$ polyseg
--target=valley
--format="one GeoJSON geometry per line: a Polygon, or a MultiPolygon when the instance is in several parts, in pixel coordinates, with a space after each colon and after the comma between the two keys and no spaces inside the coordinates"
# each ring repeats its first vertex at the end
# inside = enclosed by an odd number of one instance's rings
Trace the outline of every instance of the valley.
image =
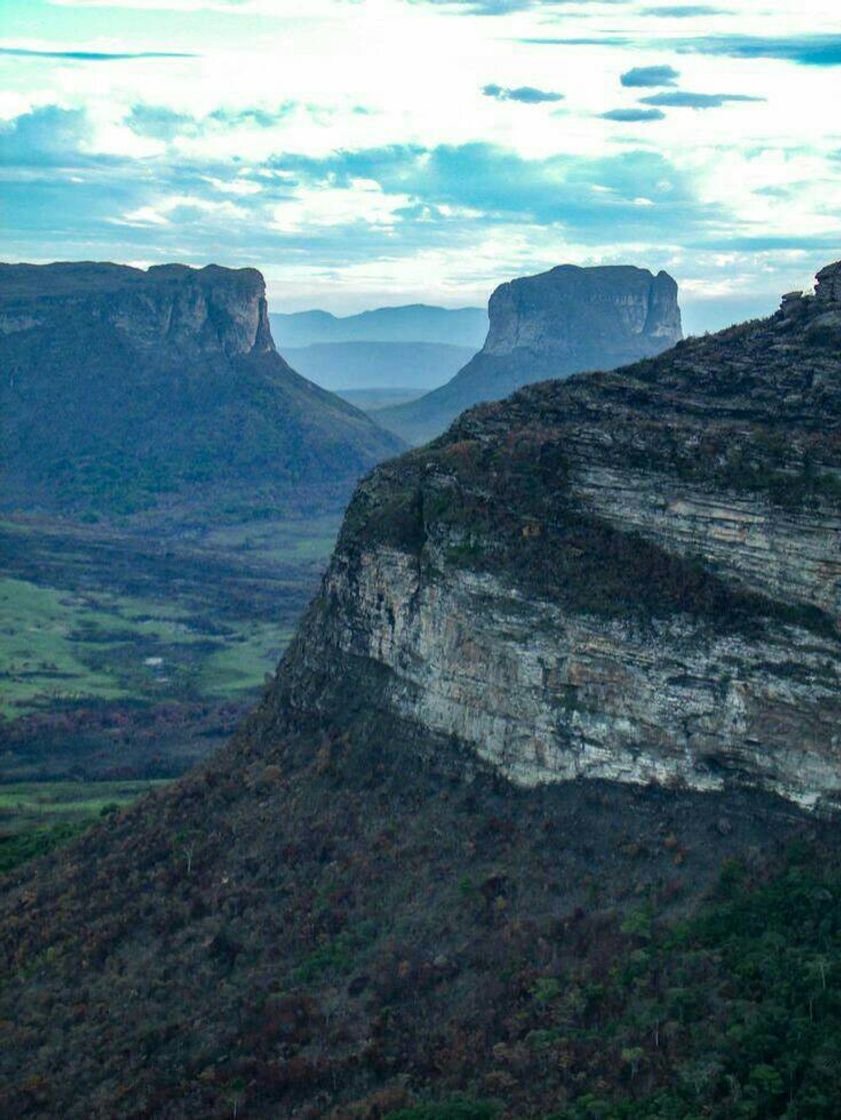
{"type": "Polygon", "coordinates": [[[124,527],[82,526],[58,518],[6,518],[0,525],[0,860],[31,856],[48,834],[58,844],[95,819],[91,812],[34,819],[27,807],[30,789],[46,789],[59,806],[86,790],[85,805],[124,804],[152,782],[174,778],[219,749],[260,695],[319,580],[338,530],[339,513],[326,511],[318,516],[226,525],[190,534],[187,540],[172,535],[150,536],[124,527]]]}
{"type": "Polygon", "coordinates": [[[76,528],[59,522],[5,521],[0,527],[3,561],[0,585],[0,670],[3,676],[0,771],[4,778],[57,777],[75,771],[90,776],[118,771],[129,774],[152,765],[172,776],[206,753],[232,728],[232,714],[246,710],[270,673],[319,580],[338,527],[338,515],[325,514],[319,519],[222,527],[188,543],[165,538],[157,543],[135,533],[76,528]],[[153,764],[143,754],[156,727],[141,730],[153,711],[168,713],[173,725],[153,764]],[[82,740],[68,736],[63,746],[57,728],[94,709],[103,725],[99,735],[87,724],[82,740]],[[121,724],[120,749],[115,752],[114,728],[121,724]],[[201,712],[200,726],[189,726],[201,712]]]}

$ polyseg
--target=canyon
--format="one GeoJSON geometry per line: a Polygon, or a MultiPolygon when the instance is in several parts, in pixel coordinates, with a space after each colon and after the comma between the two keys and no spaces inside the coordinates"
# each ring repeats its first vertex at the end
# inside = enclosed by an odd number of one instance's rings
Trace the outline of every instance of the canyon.
{"type": "Polygon", "coordinates": [[[504,401],[466,411],[440,439],[379,466],[357,486],[322,586],[257,705],[222,750],[176,782],[105,818],[72,844],[0,882],[0,944],[8,980],[0,995],[0,1104],[11,1116],[162,1120],[246,1115],[264,1120],[379,1120],[383,1117],[634,1118],[810,1115],[831,1118],[838,1099],[837,1006],[839,703],[841,572],[841,262],[820,272],[815,294],[788,294],[778,312],[615,370],[531,384],[504,401]]]}

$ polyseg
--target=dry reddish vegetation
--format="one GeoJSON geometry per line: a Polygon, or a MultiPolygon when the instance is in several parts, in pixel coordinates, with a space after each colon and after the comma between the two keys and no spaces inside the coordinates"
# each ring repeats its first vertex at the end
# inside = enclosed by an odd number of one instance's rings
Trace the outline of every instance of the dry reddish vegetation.
{"type": "MultiPolygon", "coordinates": [[[[822,830],[776,804],[749,793],[703,796],[574,784],[525,794],[479,772],[471,783],[434,774],[400,748],[399,728],[367,743],[347,730],[279,735],[267,708],[233,746],[202,771],[102,824],[68,849],[6,883],[3,900],[3,944],[7,969],[2,1052],[5,1109],[8,1115],[153,1118],[246,1116],[377,1117],[428,1094],[441,1098],[460,1091],[501,1102],[508,1117],[548,1114],[587,1091],[642,1099],[673,1079],[676,1064],[693,1056],[693,1015],[676,1005],[657,1012],[655,1025],[627,1011],[643,976],[652,1009],[666,990],[683,984],[664,964],[644,969],[639,956],[667,926],[686,915],[733,855],[748,853],[747,883],[760,883],[793,833],[824,845],[822,830]]],[[[712,994],[722,976],[712,955],[684,980],[712,994]]]]}

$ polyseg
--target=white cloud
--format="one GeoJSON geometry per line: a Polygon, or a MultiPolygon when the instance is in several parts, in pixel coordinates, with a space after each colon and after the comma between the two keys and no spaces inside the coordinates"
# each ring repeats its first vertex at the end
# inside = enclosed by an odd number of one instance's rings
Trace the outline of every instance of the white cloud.
{"type": "Polygon", "coordinates": [[[272,213],[272,226],[284,232],[302,231],[310,228],[315,230],[361,223],[368,226],[383,228],[392,227],[397,220],[397,212],[411,204],[411,199],[405,195],[385,193],[378,182],[356,178],[347,188],[327,184],[314,190],[299,193],[296,197],[276,205],[272,213]]]}
{"type": "Polygon", "coordinates": [[[155,203],[124,213],[120,218],[112,219],[115,224],[121,224],[143,226],[169,226],[174,220],[183,221],[193,215],[204,215],[227,221],[240,221],[249,217],[248,211],[230,201],[215,202],[198,196],[186,195],[173,195],[162,199],[155,203]]]}

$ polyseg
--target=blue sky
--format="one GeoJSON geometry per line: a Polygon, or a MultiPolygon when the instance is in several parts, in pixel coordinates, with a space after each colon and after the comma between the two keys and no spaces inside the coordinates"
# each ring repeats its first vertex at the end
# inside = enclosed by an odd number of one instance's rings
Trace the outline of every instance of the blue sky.
{"type": "Polygon", "coordinates": [[[841,19],[836,0],[744,0],[678,5],[654,0],[37,0],[0,0],[0,189],[3,260],[108,259],[145,265],[167,260],[258,266],[267,277],[271,306],[278,311],[320,306],[341,314],[376,305],[422,300],[454,306],[483,303],[497,282],[560,264],[632,263],[670,271],[679,281],[689,329],[708,329],[774,308],[782,291],[809,285],[815,269],[841,256],[841,19]]]}

